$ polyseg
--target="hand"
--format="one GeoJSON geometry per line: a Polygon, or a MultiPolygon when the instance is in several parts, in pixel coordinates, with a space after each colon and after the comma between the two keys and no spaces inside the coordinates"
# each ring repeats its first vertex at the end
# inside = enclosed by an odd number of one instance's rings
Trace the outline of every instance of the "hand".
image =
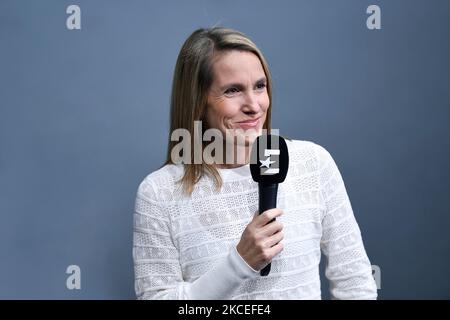
{"type": "Polygon", "coordinates": [[[265,211],[259,215],[255,215],[242,234],[240,241],[237,246],[237,250],[241,257],[246,261],[249,266],[258,271],[260,270],[270,263],[273,258],[283,250],[283,244],[280,242],[284,236],[282,231],[283,227],[282,223],[279,220],[271,221],[275,218],[283,214],[283,210],[276,208],[265,211]]]}

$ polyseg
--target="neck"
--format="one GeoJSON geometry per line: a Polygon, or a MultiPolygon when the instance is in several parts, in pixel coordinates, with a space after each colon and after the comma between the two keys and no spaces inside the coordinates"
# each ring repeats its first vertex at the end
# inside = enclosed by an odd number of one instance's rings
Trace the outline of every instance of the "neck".
{"type": "Polygon", "coordinates": [[[251,145],[229,144],[224,147],[225,152],[223,164],[216,164],[216,168],[227,169],[240,167],[249,163],[251,149],[251,145]]]}

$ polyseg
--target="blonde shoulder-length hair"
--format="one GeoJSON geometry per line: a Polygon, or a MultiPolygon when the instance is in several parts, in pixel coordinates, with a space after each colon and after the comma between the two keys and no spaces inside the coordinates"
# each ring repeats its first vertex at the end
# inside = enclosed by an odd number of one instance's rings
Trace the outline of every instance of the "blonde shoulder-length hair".
{"type": "MultiPolygon", "coordinates": [[[[166,164],[173,164],[171,157],[172,148],[179,142],[171,140],[171,133],[180,128],[188,130],[192,138],[192,146],[195,139],[201,139],[201,137],[194,137],[194,121],[202,121],[204,131],[206,123],[206,112],[208,92],[213,80],[213,59],[216,54],[229,50],[235,50],[252,52],[259,58],[267,79],[267,90],[270,102],[263,128],[270,132],[272,93],[272,83],[268,65],[263,55],[256,45],[244,34],[235,30],[221,27],[215,27],[207,29],[199,29],[193,32],[184,43],[178,56],[174,72],[171,98],[170,121],[170,128],[166,164]]],[[[222,180],[219,172],[214,165],[205,163],[194,164],[193,155],[190,164],[184,164],[184,174],[180,181],[185,193],[191,196],[195,185],[205,174],[211,176],[218,191],[222,186],[222,180]]],[[[202,153],[205,145],[202,141],[202,153]]]]}

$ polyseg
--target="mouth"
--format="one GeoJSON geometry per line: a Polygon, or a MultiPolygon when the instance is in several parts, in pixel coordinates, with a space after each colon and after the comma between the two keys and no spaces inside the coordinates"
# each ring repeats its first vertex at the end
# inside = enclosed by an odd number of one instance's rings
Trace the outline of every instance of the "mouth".
{"type": "Polygon", "coordinates": [[[261,117],[257,117],[259,118],[244,120],[236,123],[240,125],[240,126],[251,127],[255,127],[257,126],[259,122],[261,117]]]}

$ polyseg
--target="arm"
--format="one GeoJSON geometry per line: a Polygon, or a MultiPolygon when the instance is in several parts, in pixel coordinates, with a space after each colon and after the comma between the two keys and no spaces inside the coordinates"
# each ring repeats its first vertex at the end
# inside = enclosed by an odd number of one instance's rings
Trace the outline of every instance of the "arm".
{"type": "Polygon", "coordinates": [[[372,274],[371,265],[364,248],[360,230],[353,213],[343,180],[334,160],[327,150],[320,146],[316,145],[316,153],[319,163],[321,193],[326,207],[322,221],[322,230],[321,249],[327,259],[325,274],[330,283],[330,291],[332,299],[377,299],[377,289],[372,274]]]}
{"type": "Polygon", "coordinates": [[[254,270],[243,260],[234,246],[230,251],[228,255],[217,263],[215,267],[197,279],[193,282],[187,282],[183,280],[182,270],[180,265],[178,249],[174,245],[170,231],[170,220],[164,209],[156,199],[156,193],[152,185],[145,181],[139,186],[137,194],[134,215],[133,250],[133,255],[135,274],[135,290],[138,299],[227,299],[230,295],[244,280],[258,276],[258,272],[254,270]]]}

